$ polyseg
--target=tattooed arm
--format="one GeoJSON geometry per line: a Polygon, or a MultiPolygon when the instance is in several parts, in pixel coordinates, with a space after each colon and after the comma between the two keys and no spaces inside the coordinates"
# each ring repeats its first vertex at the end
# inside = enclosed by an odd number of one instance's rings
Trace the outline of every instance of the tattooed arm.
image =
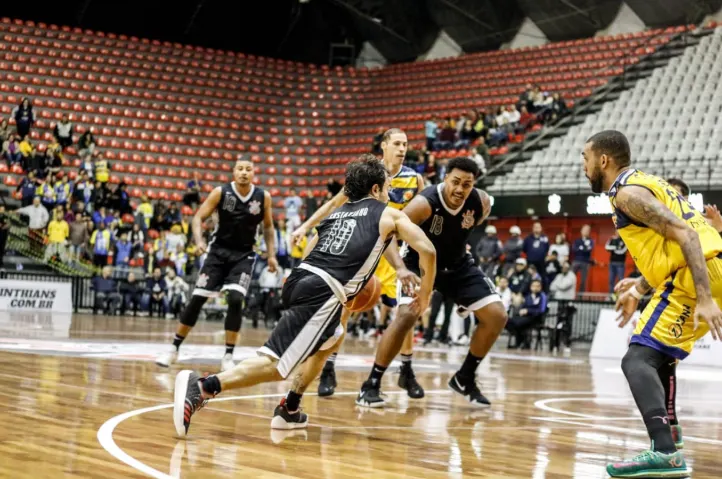
{"type": "MultiPolygon", "coordinates": [[[[680,246],[688,267],[692,275],[696,290],[698,302],[706,302],[712,300],[709,277],[706,262],[697,232],[662,203],[647,189],[633,185],[629,185],[620,189],[616,197],[616,205],[630,218],[645,225],[664,237],[678,243],[680,246]]],[[[650,286],[643,278],[638,284],[638,290],[642,293],[643,285],[650,286]]]]}

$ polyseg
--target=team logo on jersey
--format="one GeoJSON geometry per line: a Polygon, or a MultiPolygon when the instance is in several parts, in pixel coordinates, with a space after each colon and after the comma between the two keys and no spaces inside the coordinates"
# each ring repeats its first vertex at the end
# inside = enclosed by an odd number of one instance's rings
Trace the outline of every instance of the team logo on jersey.
{"type": "Polygon", "coordinates": [[[462,216],[462,220],[461,227],[464,229],[468,229],[473,227],[475,223],[474,214],[475,213],[471,210],[467,210],[462,216]]]}
{"type": "Polygon", "coordinates": [[[204,273],[203,273],[199,275],[197,279],[196,286],[200,288],[204,288],[207,284],[209,279],[208,275],[204,273]]]}
{"type": "Polygon", "coordinates": [[[259,201],[251,201],[249,204],[249,213],[255,215],[260,213],[261,211],[261,206],[259,201]]]}
{"type": "Polygon", "coordinates": [[[414,194],[414,192],[410,190],[407,190],[403,195],[403,197],[404,201],[408,202],[409,201],[413,198],[414,194]]]}

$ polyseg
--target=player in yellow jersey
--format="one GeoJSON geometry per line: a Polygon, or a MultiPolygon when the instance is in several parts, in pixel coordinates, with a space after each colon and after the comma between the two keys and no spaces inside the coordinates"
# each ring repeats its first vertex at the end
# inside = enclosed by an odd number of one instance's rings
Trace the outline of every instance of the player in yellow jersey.
{"type": "MultiPolygon", "coordinates": [[[[381,144],[383,155],[383,161],[390,177],[389,198],[388,206],[401,210],[424,188],[423,178],[412,169],[402,165],[408,146],[407,136],[401,129],[393,128],[384,133],[381,144]]],[[[407,287],[412,287],[418,284],[419,278],[405,267],[398,253],[398,248],[390,247],[382,258],[375,272],[382,285],[382,297],[381,318],[382,324],[397,302],[398,279],[407,287]],[[393,259],[396,269],[386,258],[393,259]]],[[[411,398],[422,398],[425,390],[417,383],[411,364],[414,338],[413,330],[408,332],[401,350],[402,366],[399,378],[399,386],[407,391],[411,398]]],[[[348,199],[343,190],[331,200],[325,204],[292,233],[291,242],[299,241],[310,230],[337,208],[344,204],[348,199]]],[[[335,352],[329,358],[323,370],[320,380],[318,391],[319,396],[330,396],[335,392],[336,383],[334,366],[336,357],[335,352]]]]}
{"type": "Polygon", "coordinates": [[[651,440],[651,448],[631,460],[607,465],[607,472],[613,477],[685,477],[689,475],[684,457],[675,444],[665,398],[664,384],[669,384],[674,371],[668,365],[686,357],[691,351],[695,341],[711,330],[715,340],[722,337],[722,260],[722,240],[717,232],[666,180],[632,169],[629,144],[625,136],[618,131],[606,130],[592,136],[583,147],[584,170],[594,193],[607,191],[614,212],[613,221],[642,275],[631,287],[621,292],[617,302],[622,327],[631,319],[643,294],[654,289],[653,297],[639,319],[622,363],[622,368],[651,440]]]}

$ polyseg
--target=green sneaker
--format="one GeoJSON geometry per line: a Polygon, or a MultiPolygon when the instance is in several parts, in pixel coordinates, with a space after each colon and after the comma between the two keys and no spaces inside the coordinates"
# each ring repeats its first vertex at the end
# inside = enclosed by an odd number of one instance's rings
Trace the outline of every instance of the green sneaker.
{"type": "Polygon", "coordinates": [[[681,426],[677,425],[670,425],[672,435],[675,445],[676,449],[679,450],[684,449],[684,444],[681,426]]]}
{"type": "Polygon", "coordinates": [[[689,476],[684,457],[681,451],[669,454],[653,451],[646,451],[630,460],[607,465],[607,473],[614,478],[684,478],[689,476]]]}

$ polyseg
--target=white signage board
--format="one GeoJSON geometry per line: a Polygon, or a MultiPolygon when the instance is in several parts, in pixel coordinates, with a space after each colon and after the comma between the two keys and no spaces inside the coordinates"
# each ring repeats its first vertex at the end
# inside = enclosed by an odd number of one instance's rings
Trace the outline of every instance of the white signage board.
{"type": "Polygon", "coordinates": [[[72,313],[72,288],[70,282],[50,282],[15,280],[0,280],[0,311],[44,311],[62,313],[72,313]]]}

